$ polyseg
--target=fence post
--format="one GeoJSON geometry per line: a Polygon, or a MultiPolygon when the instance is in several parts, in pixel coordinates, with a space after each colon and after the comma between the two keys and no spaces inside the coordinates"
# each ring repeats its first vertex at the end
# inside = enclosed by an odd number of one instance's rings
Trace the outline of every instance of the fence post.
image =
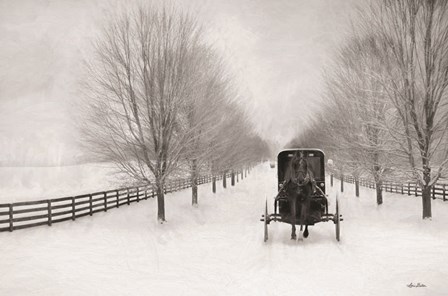
{"type": "Polygon", "coordinates": [[[342,173],[340,180],[341,178],[341,192],[344,192],[344,176],[342,173]]]}
{"type": "Polygon", "coordinates": [[[231,178],[231,186],[234,186],[235,184],[235,174],[233,170],[232,169],[231,178]]]}
{"type": "Polygon", "coordinates": [[[215,193],[216,193],[216,178],[214,175],[212,178],[212,192],[215,193]]]}
{"type": "Polygon", "coordinates": [[[72,197],[72,220],[74,221],[76,217],[75,216],[75,197],[72,197]]]}
{"type": "Polygon", "coordinates": [[[47,200],[47,204],[48,216],[48,226],[51,226],[52,224],[52,215],[51,204],[51,200],[47,200]]]}
{"type": "Polygon", "coordinates": [[[139,193],[140,195],[139,191],[139,187],[137,187],[137,202],[141,201],[140,200],[139,193]]]}
{"type": "Polygon", "coordinates": [[[410,196],[411,195],[410,190],[410,182],[408,182],[408,195],[410,196]]]}
{"type": "Polygon", "coordinates": [[[9,231],[12,232],[13,230],[13,204],[9,204],[9,231]]]}
{"type": "Polygon", "coordinates": [[[92,196],[93,195],[89,194],[89,201],[90,215],[91,217],[93,213],[93,209],[92,196]]]}
{"type": "Polygon", "coordinates": [[[119,208],[119,192],[120,191],[116,190],[116,207],[119,208]]]}
{"type": "Polygon", "coordinates": [[[127,205],[130,205],[130,197],[129,188],[127,188],[127,205]]]}
{"type": "Polygon", "coordinates": [[[106,192],[103,193],[104,207],[104,211],[107,212],[107,196],[106,192]]]}
{"type": "Polygon", "coordinates": [[[402,182],[401,185],[401,194],[404,194],[404,187],[402,182]]]}
{"type": "Polygon", "coordinates": [[[330,177],[330,182],[332,188],[333,186],[333,175],[331,172],[330,177]]]}
{"type": "Polygon", "coordinates": [[[415,195],[417,198],[418,194],[418,185],[416,182],[415,187],[415,195]]]}
{"type": "Polygon", "coordinates": [[[445,188],[445,184],[443,184],[443,201],[447,200],[446,199],[446,193],[445,188]]]}
{"type": "Polygon", "coordinates": [[[433,184],[432,187],[432,198],[435,199],[436,199],[435,190],[435,184],[433,184]]]}
{"type": "Polygon", "coordinates": [[[224,172],[223,177],[223,188],[226,188],[227,186],[226,176],[226,172],[224,172]]]}

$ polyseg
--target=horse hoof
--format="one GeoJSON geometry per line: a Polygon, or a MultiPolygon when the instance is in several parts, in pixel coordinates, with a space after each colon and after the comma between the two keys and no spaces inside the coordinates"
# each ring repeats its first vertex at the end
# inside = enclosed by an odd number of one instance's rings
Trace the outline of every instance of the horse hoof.
{"type": "Polygon", "coordinates": [[[292,235],[291,238],[291,240],[296,240],[297,236],[296,238],[296,235],[292,235]]]}
{"type": "Polygon", "coordinates": [[[303,234],[306,239],[309,235],[309,234],[308,230],[305,230],[304,234],[303,234]]]}

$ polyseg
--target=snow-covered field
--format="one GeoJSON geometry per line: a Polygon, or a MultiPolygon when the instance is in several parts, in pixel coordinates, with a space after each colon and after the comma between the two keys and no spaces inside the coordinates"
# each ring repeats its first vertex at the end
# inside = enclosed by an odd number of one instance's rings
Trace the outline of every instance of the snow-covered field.
{"type": "MultiPolygon", "coordinates": [[[[275,170],[266,163],[254,169],[250,175],[234,187],[225,190],[218,186],[218,192],[213,196],[208,183],[200,186],[200,206],[196,208],[190,206],[190,190],[186,190],[168,195],[166,202],[167,224],[156,224],[156,200],[150,200],[50,227],[41,227],[0,234],[0,295],[395,295],[448,295],[448,203],[433,201],[433,221],[421,221],[420,198],[386,194],[384,206],[376,207],[373,190],[362,188],[360,199],[354,197],[352,185],[347,185],[345,194],[340,196],[343,218],[341,242],[336,243],[333,223],[321,223],[311,228],[310,237],[302,242],[290,241],[290,228],[287,224],[273,223],[269,227],[270,241],[263,243],[263,224],[259,221],[267,195],[271,206],[276,186],[275,170]],[[423,284],[427,287],[407,287],[411,284],[423,284]]],[[[334,199],[329,207],[334,211],[334,199]]]]}
{"type": "Polygon", "coordinates": [[[45,199],[77,195],[110,189],[115,189],[120,187],[127,182],[124,176],[116,174],[114,169],[111,164],[105,163],[85,163],[87,164],[70,165],[66,166],[30,167],[0,167],[0,203],[4,203],[45,199]]]}

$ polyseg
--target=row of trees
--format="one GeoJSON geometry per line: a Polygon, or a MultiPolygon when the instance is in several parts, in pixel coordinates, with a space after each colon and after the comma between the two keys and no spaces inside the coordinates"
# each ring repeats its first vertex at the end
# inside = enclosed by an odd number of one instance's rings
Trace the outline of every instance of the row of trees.
{"type": "MultiPolygon", "coordinates": [[[[196,185],[200,172],[216,174],[249,166],[268,152],[266,144],[254,134],[245,114],[236,103],[237,92],[228,76],[224,63],[216,51],[206,41],[204,31],[193,15],[177,10],[173,7],[139,6],[113,16],[103,29],[95,43],[93,56],[86,63],[87,74],[84,86],[87,101],[85,105],[84,135],[90,151],[103,160],[115,163],[119,169],[140,183],[153,183],[157,189],[158,221],[165,222],[164,184],[170,177],[189,174],[196,185]]],[[[198,205],[197,189],[194,184],[192,204],[198,205]]]]}
{"type": "Polygon", "coordinates": [[[383,203],[381,187],[384,178],[398,178],[417,181],[422,190],[422,217],[428,218],[432,217],[430,192],[431,188],[447,171],[448,155],[448,91],[448,2],[444,0],[385,0],[383,1],[372,1],[360,8],[358,17],[354,19],[352,32],[335,57],[333,63],[325,72],[326,92],[324,105],[320,114],[312,119],[306,131],[297,137],[294,144],[324,147],[334,161],[335,168],[340,173],[349,172],[357,178],[361,175],[367,175],[375,180],[377,191],[377,204],[383,203]]]}

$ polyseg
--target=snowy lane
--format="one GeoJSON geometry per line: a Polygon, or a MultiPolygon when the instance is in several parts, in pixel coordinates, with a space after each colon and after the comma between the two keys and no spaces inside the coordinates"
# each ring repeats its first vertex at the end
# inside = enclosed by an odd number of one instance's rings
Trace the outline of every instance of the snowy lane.
{"type": "MultiPolygon", "coordinates": [[[[433,204],[434,221],[420,221],[420,198],[386,194],[384,206],[376,208],[373,190],[363,188],[359,199],[355,198],[350,185],[346,186],[346,193],[341,196],[341,205],[345,221],[342,222],[342,242],[336,243],[333,223],[321,223],[312,228],[308,239],[301,243],[290,240],[290,226],[272,222],[269,228],[270,240],[265,244],[262,239],[263,224],[259,221],[267,195],[271,209],[276,188],[275,170],[265,165],[257,167],[247,178],[225,191],[219,183],[217,194],[212,195],[209,184],[200,186],[198,208],[191,207],[190,190],[169,194],[166,201],[167,224],[156,225],[156,203],[152,200],[54,226],[0,234],[0,295],[281,295],[434,295],[447,295],[444,283],[448,275],[447,259],[448,233],[448,204],[437,200],[433,204]],[[408,288],[409,283],[424,283],[426,288],[408,288]]],[[[330,211],[334,212],[334,201],[330,201],[330,211]]]]}

